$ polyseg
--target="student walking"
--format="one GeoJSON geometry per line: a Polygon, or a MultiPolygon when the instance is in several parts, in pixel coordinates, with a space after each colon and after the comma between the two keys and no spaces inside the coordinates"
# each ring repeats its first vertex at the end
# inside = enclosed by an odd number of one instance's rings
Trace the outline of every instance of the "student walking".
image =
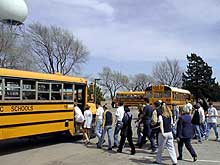
{"type": "Polygon", "coordinates": [[[102,144],[103,144],[106,132],[107,132],[108,138],[108,150],[112,150],[112,124],[113,122],[112,113],[108,110],[106,106],[104,106],[103,120],[102,123],[102,132],[100,140],[98,143],[97,148],[102,148],[102,144]]]}
{"type": "MultiPolygon", "coordinates": [[[[194,105],[194,110],[192,114],[192,121],[191,121],[193,125],[193,127],[196,137],[198,141],[198,143],[202,143],[202,139],[200,130],[201,118],[200,112],[199,109],[200,107],[198,103],[194,105]]],[[[189,109],[185,109],[182,111],[189,111],[189,109]]]]}
{"type": "Polygon", "coordinates": [[[159,115],[158,120],[158,121],[160,124],[159,142],[158,152],[157,153],[156,158],[156,162],[154,163],[158,163],[161,164],[162,160],[162,153],[164,149],[165,146],[167,149],[173,165],[176,164],[177,164],[177,160],[175,148],[173,140],[174,140],[172,132],[172,122],[173,124],[172,114],[171,110],[164,104],[162,106],[162,115],[159,115]]]}
{"type": "Polygon", "coordinates": [[[139,142],[139,148],[143,148],[142,147],[146,140],[146,136],[149,140],[150,139],[151,131],[151,122],[152,112],[153,112],[152,108],[149,103],[149,99],[147,98],[145,98],[146,105],[145,105],[142,115],[141,114],[142,121],[144,125],[143,135],[140,141],[139,142]]]}
{"type": "Polygon", "coordinates": [[[98,141],[99,143],[102,133],[102,126],[103,114],[104,110],[100,103],[97,103],[96,119],[96,125],[95,130],[96,136],[98,137],[98,141]]]}
{"type": "Polygon", "coordinates": [[[207,117],[208,128],[207,130],[206,139],[208,140],[211,128],[213,128],[215,134],[216,140],[217,142],[218,140],[218,134],[217,123],[217,119],[218,113],[215,107],[214,107],[212,102],[209,102],[209,105],[207,117]]]}
{"type": "Polygon", "coordinates": [[[132,115],[129,108],[126,106],[125,105],[124,110],[125,110],[124,115],[122,120],[123,124],[121,131],[121,135],[120,144],[118,148],[117,152],[121,153],[122,151],[122,149],[125,143],[126,138],[127,139],[129,143],[129,145],[131,148],[131,155],[134,155],[136,151],[135,152],[135,147],[133,143],[132,136],[132,128],[131,123],[132,119],[132,115]]]}
{"type": "Polygon", "coordinates": [[[136,145],[139,146],[139,145],[141,141],[142,136],[143,138],[143,127],[144,127],[142,118],[143,110],[143,106],[141,103],[138,107],[138,118],[135,122],[137,130],[137,136],[138,136],[136,145]]]}
{"type": "Polygon", "coordinates": [[[183,107],[183,111],[189,110],[190,112],[190,116],[192,114],[192,110],[193,108],[192,104],[191,104],[189,99],[184,100],[186,101],[186,103],[183,107]]]}
{"type": "Polygon", "coordinates": [[[93,118],[92,113],[90,109],[90,106],[88,105],[85,106],[84,116],[85,120],[84,124],[85,138],[85,144],[88,144],[90,141],[90,130],[92,126],[92,120],[93,118]]]}
{"type": "Polygon", "coordinates": [[[187,149],[190,153],[193,158],[193,161],[196,161],[197,159],[197,155],[191,143],[191,139],[192,139],[194,133],[193,128],[193,126],[191,120],[190,109],[184,109],[181,116],[180,116],[178,121],[177,124],[177,133],[178,151],[179,155],[177,159],[180,160],[184,159],[183,158],[183,149],[184,143],[187,149]]]}
{"type": "Polygon", "coordinates": [[[158,139],[157,135],[159,134],[160,130],[160,123],[158,122],[158,118],[162,113],[162,109],[161,102],[159,101],[155,101],[157,102],[154,102],[155,109],[153,110],[151,120],[151,125],[150,125],[151,127],[150,140],[152,153],[156,153],[157,152],[157,148],[156,141],[158,141],[158,139]]]}
{"type": "Polygon", "coordinates": [[[179,107],[175,104],[177,103],[173,103],[172,106],[172,115],[173,121],[172,132],[175,139],[176,137],[176,131],[177,123],[179,116],[179,107]]]}
{"type": "Polygon", "coordinates": [[[83,124],[85,119],[83,114],[81,110],[78,106],[76,102],[74,105],[74,112],[75,124],[76,132],[79,133],[84,130],[82,130],[83,124]]]}
{"type": "Polygon", "coordinates": [[[122,124],[122,119],[124,115],[124,104],[121,102],[119,102],[119,107],[117,108],[115,116],[116,116],[115,124],[114,137],[114,146],[112,147],[118,147],[119,144],[118,139],[118,135],[122,127],[123,123],[122,124]]]}

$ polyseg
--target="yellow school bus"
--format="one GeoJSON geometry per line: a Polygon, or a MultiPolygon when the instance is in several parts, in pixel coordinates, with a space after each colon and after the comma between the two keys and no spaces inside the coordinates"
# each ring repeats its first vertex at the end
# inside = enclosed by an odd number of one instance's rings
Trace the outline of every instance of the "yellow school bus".
{"type": "MultiPolygon", "coordinates": [[[[77,103],[79,107],[83,110],[85,105],[87,102],[87,80],[83,78],[67,76],[64,76],[60,74],[49,74],[25,71],[0,68],[0,140],[48,133],[65,131],[73,135],[75,134],[74,121],[74,103],[77,103]]],[[[95,108],[93,112],[95,114],[95,108]]]]}
{"type": "Polygon", "coordinates": [[[192,100],[191,99],[191,93],[187,90],[179,88],[167,86],[168,85],[154,85],[146,88],[145,93],[147,98],[148,97],[151,105],[152,104],[156,101],[159,100],[160,100],[166,103],[166,104],[171,106],[174,102],[177,106],[181,107],[186,103],[186,99],[192,100]]]}
{"type": "Polygon", "coordinates": [[[117,107],[119,102],[123,102],[125,105],[130,106],[139,106],[140,104],[144,104],[145,102],[144,100],[145,96],[145,92],[143,91],[129,91],[127,92],[117,92],[116,95],[115,99],[113,100],[112,107],[117,107]]]}

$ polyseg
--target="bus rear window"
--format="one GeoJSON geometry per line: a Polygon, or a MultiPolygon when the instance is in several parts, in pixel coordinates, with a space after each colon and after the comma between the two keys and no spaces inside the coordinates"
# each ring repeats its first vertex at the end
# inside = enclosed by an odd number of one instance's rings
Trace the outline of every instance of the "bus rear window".
{"type": "Polygon", "coordinates": [[[161,92],[154,92],[154,98],[162,98],[163,97],[163,93],[161,92]]]}
{"type": "Polygon", "coordinates": [[[164,93],[164,97],[171,97],[171,91],[165,91],[164,93]]]}

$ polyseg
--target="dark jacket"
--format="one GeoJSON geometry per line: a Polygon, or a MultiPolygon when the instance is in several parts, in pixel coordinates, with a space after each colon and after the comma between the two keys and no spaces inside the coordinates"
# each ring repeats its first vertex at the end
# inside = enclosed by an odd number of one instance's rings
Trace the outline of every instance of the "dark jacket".
{"type": "Polygon", "coordinates": [[[162,123],[163,121],[164,133],[172,132],[171,121],[173,120],[171,118],[173,117],[166,117],[162,115],[163,120],[162,123]]]}
{"type": "Polygon", "coordinates": [[[105,126],[111,126],[113,121],[112,114],[109,110],[105,110],[103,114],[103,118],[102,125],[103,129],[105,126]]]}
{"type": "Polygon", "coordinates": [[[123,125],[121,129],[121,136],[126,136],[129,135],[127,134],[132,135],[132,128],[131,124],[132,120],[132,113],[131,112],[127,112],[125,111],[123,119],[122,118],[123,125]]]}
{"type": "Polygon", "coordinates": [[[196,125],[200,125],[200,114],[198,109],[196,109],[193,114],[192,120],[192,124],[196,125]]]}
{"type": "Polygon", "coordinates": [[[151,119],[153,110],[152,111],[152,107],[150,105],[146,105],[143,110],[143,120],[142,120],[144,124],[150,124],[151,119]]]}
{"type": "Polygon", "coordinates": [[[193,136],[193,126],[191,122],[191,116],[188,114],[183,114],[183,115],[179,117],[179,119],[177,123],[177,137],[180,138],[192,138],[193,136]]]}

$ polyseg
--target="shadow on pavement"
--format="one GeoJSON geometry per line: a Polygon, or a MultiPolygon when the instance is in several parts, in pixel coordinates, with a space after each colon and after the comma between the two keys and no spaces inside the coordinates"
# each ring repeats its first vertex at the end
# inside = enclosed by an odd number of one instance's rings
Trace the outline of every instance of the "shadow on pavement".
{"type": "Polygon", "coordinates": [[[82,139],[82,137],[81,135],[77,136],[69,136],[65,134],[46,134],[48,135],[43,135],[28,137],[14,139],[4,140],[0,141],[0,156],[14,153],[32,149],[53,145],[61,143],[75,143],[79,142],[77,141],[82,139]]]}

